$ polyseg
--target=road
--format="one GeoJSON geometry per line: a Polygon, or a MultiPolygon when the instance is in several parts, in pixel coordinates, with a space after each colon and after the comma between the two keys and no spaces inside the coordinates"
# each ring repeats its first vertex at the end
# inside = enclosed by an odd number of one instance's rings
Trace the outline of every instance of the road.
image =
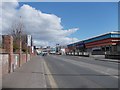
{"type": "Polygon", "coordinates": [[[93,60],[94,59],[85,57],[73,56],[64,56],[54,55],[44,56],[43,58],[45,62],[45,74],[47,82],[47,87],[58,88],[118,88],[118,64],[113,62],[109,62],[93,60]]]}

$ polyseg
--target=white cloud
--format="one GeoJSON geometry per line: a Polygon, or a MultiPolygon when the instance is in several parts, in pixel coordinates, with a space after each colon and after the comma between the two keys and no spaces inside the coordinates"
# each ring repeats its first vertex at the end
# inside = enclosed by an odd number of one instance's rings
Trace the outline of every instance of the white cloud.
{"type": "Polygon", "coordinates": [[[53,14],[49,14],[43,13],[39,10],[37,10],[34,8],[28,5],[24,5],[22,6],[18,9],[15,8],[19,6],[18,2],[10,3],[10,2],[8,3],[4,3],[2,9],[3,14],[2,15],[2,23],[3,29],[2,27],[3,33],[8,33],[9,30],[10,32],[10,29],[9,29],[14,21],[14,24],[16,19],[17,21],[20,15],[22,17],[22,21],[25,27],[25,31],[30,34],[32,34],[34,42],[34,44],[38,46],[41,45],[55,45],[57,43],[62,44],[66,44],[77,41],[79,40],[76,38],[69,38],[68,36],[72,34],[78,30],[78,28],[68,29],[70,30],[64,30],[64,28],[61,24],[61,18],[53,14]]]}
{"type": "Polygon", "coordinates": [[[7,32],[7,33],[11,31],[10,30],[12,23],[16,17],[17,12],[16,8],[17,8],[19,4],[18,3],[16,0],[12,0],[15,2],[10,3],[12,2],[6,2],[8,3],[2,2],[0,6],[0,10],[2,13],[0,15],[0,19],[2,22],[1,21],[0,26],[3,26],[1,27],[0,28],[0,30],[3,32],[0,32],[0,33],[4,33],[3,34],[7,32]]]}

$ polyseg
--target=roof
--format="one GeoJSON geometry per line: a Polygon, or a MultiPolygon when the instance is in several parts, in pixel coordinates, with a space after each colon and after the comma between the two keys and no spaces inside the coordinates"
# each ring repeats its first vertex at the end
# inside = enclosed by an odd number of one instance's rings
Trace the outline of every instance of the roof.
{"type": "Polygon", "coordinates": [[[86,41],[94,39],[98,37],[106,36],[107,35],[116,34],[120,35],[120,31],[112,31],[114,32],[109,32],[95,36],[82,40],[81,41],[70,44],[67,46],[71,46],[77,43],[85,42],[86,41]]]}
{"type": "Polygon", "coordinates": [[[109,32],[95,36],[82,40],[83,41],[95,38],[106,35],[111,34],[120,34],[120,31],[112,31],[114,32],[109,32]]]}

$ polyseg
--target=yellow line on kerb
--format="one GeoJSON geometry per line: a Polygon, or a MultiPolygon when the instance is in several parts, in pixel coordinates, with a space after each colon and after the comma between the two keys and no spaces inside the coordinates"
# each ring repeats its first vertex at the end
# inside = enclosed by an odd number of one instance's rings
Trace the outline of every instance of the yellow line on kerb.
{"type": "Polygon", "coordinates": [[[46,62],[44,60],[44,65],[46,74],[49,74],[47,76],[49,80],[51,88],[58,88],[58,87],[50,71],[48,67],[46,62]]]}

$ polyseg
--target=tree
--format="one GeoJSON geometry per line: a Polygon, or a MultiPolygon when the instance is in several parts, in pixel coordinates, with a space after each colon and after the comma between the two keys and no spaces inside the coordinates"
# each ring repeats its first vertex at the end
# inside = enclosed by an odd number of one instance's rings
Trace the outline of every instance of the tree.
{"type": "MultiPolygon", "coordinates": [[[[25,38],[22,38],[28,34],[25,33],[25,29],[21,16],[20,16],[19,20],[14,22],[13,23],[11,30],[11,34],[13,37],[13,51],[15,52],[20,49],[19,42],[20,41],[24,42],[22,44],[23,47],[23,44],[27,43],[26,42],[25,38]]],[[[25,52],[26,52],[26,49],[28,48],[24,48],[22,47],[22,51],[25,52]]]]}
{"type": "Polygon", "coordinates": [[[17,21],[13,23],[11,31],[13,31],[11,33],[14,39],[16,39],[20,40],[21,38],[22,33],[23,35],[24,29],[24,25],[22,21],[21,17],[20,15],[20,20],[17,21]]]}

